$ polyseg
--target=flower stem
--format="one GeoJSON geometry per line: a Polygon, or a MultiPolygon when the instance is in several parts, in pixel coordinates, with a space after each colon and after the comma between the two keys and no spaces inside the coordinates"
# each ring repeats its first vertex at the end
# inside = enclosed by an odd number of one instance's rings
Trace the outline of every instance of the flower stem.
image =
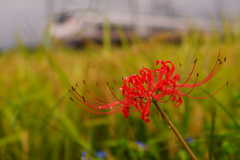
{"type": "Polygon", "coordinates": [[[174,125],[172,121],[170,120],[168,116],[163,109],[160,108],[156,101],[153,102],[157,109],[160,113],[162,117],[167,123],[169,127],[173,132],[179,141],[183,146],[190,156],[192,160],[197,160],[197,157],[196,156],[191,149],[184,139],[181,134],[178,130],[174,125]]]}

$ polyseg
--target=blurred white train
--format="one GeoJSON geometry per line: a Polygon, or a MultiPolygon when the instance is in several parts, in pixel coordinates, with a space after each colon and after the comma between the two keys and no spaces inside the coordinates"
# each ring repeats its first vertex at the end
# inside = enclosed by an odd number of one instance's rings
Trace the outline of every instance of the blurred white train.
{"type": "Polygon", "coordinates": [[[50,35],[54,38],[67,42],[71,41],[76,42],[86,39],[101,40],[104,25],[107,21],[110,25],[112,39],[119,39],[119,28],[124,30],[126,36],[131,37],[132,33],[144,38],[163,31],[186,30],[189,26],[193,26],[202,30],[208,31],[212,28],[221,28],[221,20],[226,19],[232,22],[236,20],[240,17],[240,0],[203,0],[199,1],[191,0],[39,0],[35,1],[31,0],[10,0],[6,1],[2,1],[0,7],[0,48],[7,48],[15,46],[19,40],[29,46],[41,43],[45,37],[46,30],[50,25],[50,35]]]}
{"type": "Polygon", "coordinates": [[[80,9],[67,9],[55,15],[51,24],[50,32],[52,37],[62,41],[75,43],[90,39],[99,42],[103,39],[104,29],[109,29],[112,41],[119,41],[121,38],[123,32],[124,36],[129,39],[135,35],[141,38],[147,38],[162,32],[185,31],[193,27],[202,31],[210,31],[213,29],[220,29],[224,18],[232,20],[240,14],[239,10],[240,8],[229,4],[234,3],[240,5],[240,1],[234,0],[203,0],[199,2],[187,0],[183,0],[180,2],[176,0],[124,0],[120,1],[101,0],[103,1],[93,0],[89,2],[95,2],[95,6],[90,6],[90,8],[80,9]],[[225,7],[226,3],[231,9],[225,7]]]}
{"type": "Polygon", "coordinates": [[[130,39],[135,36],[137,36],[144,39],[163,32],[167,32],[186,31],[190,27],[194,27],[201,30],[209,31],[214,23],[215,26],[220,24],[218,24],[212,20],[211,22],[207,22],[207,20],[201,19],[197,19],[193,21],[186,18],[178,17],[171,17],[155,15],[141,14],[130,15],[126,14],[113,14],[106,16],[101,15],[101,13],[95,12],[91,12],[87,11],[82,13],[77,11],[71,12],[73,11],[66,12],[66,11],[57,15],[56,15],[54,19],[51,24],[50,31],[51,36],[56,39],[61,40],[65,42],[70,42],[75,43],[80,42],[87,40],[92,40],[96,42],[101,42],[104,34],[104,30],[110,34],[112,42],[119,42],[123,35],[125,38],[130,39]]]}

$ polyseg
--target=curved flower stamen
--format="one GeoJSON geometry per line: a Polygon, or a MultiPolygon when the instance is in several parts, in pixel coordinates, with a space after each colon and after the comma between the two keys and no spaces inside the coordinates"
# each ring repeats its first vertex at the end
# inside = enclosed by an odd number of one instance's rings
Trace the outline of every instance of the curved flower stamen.
{"type": "Polygon", "coordinates": [[[191,72],[189,73],[187,78],[183,83],[183,84],[188,83],[192,76],[195,70],[197,63],[197,59],[195,59],[194,62],[191,72]]]}
{"type": "Polygon", "coordinates": [[[213,68],[209,74],[202,80],[197,83],[192,84],[182,83],[184,84],[179,84],[178,87],[182,87],[189,88],[198,87],[206,83],[215,76],[215,74],[219,71],[220,67],[221,63],[222,65],[222,61],[221,59],[217,59],[217,60],[213,68]]]}
{"type": "Polygon", "coordinates": [[[78,106],[82,108],[86,111],[96,114],[110,114],[116,112],[117,112],[121,109],[117,108],[116,110],[116,106],[120,104],[120,102],[116,101],[109,104],[101,105],[95,106],[97,105],[92,105],[88,103],[87,102],[84,96],[81,96],[73,87],[70,91],[73,96],[72,98],[71,96],[71,100],[75,102],[77,102],[78,106]],[[87,107],[89,108],[86,108],[87,107]],[[107,111],[108,110],[110,111],[107,111]]]}

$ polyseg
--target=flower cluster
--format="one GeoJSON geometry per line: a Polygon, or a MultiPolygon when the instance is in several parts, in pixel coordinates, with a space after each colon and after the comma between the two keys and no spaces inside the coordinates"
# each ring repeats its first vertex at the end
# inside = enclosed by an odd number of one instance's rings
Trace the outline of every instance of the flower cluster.
{"type": "Polygon", "coordinates": [[[83,96],[80,96],[73,86],[71,91],[74,98],[81,104],[88,107],[86,110],[97,114],[108,114],[121,111],[125,117],[129,117],[131,109],[137,111],[141,113],[141,117],[145,122],[149,122],[151,118],[149,118],[151,106],[154,101],[163,103],[167,96],[169,100],[174,102],[177,107],[183,103],[183,97],[186,96],[194,98],[187,93],[184,93],[180,90],[183,88],[194,88],[202,85],[209,81],[215,75],[218,70],[218,64],[222,63],[222,59],[218,59],[215,66],[209,74],[203,79],[195,83],[189,83],[194,71],[196,64],[196,60],[191,71],[186,80],[181,83],[181,76],[175,72],[175,65],[171,61],[167,60],[165,61],[161,60],[157,60],[156,63],[157,68],[155,69],[144,68],[140,69],[138,74],[135,74],[127,77],[122,80],[122,85],[120,89],[123,99],[114,101],[108,104],[96,106],[91,105],[87,102],[83,96]]]}

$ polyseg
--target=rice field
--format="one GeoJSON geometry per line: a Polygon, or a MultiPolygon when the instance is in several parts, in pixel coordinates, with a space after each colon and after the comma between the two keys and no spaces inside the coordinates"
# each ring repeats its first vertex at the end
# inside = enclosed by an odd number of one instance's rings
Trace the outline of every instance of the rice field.
{"type": "Polygon", "coordinates": [[[85,111],[69,100],[69,89],[78,82],[80,91],[89,95],[90,100],[95,101],[99,99],[107,102],[113,99],[105,87],[107,82],[111,83],[114,92],[119,95],[119,89],[122,78],[135,73],[143,67],[152,68],[155,60],[170,60],[176,64],[177,72],[185,79],[190,72],[196,58],[198,59],[195,73],[199,73],[199,79],[204,78],[211,70],[219,54],[227,59],[213,79],[206,84],[192,91],[192,96],[207,96],[207,99],[199,100],[185,97],[182,105],[176,108],[172,102],[161,104],[199,159],[214,160],[235,160],[240,159],[240,107],[240,74],[238,70],[240,66],[240,34],[227,31],[223,34],[214,33],[207,35],[195,32],[183,36],[182,42],[178,44],[170,44],[157,39],[142,42],[137,40],[134,44],[123,43],[125,45],[115,46],[106,41],[102,47],[91,44],[80,50],[75,50],[57,45],[50,47],[41,46],[34,49],[29,49],[21,45],[17,48],[2,52],[0,59],[0,66],[1,70],[0,79],[0,159],[7,160],[17,159],[22,160],[40,160],[44,159],[59,160],[87,159],[128,160],[186,160],[191,159],[161,117],[153,107],[151,114],[151,122],[145,123],[140,117],[139,113],[134,113],[127,119],[120,113],[108,115],[95,115],[85,111]],[[213,92],[220,87],[217,93],[213,92]]]}

